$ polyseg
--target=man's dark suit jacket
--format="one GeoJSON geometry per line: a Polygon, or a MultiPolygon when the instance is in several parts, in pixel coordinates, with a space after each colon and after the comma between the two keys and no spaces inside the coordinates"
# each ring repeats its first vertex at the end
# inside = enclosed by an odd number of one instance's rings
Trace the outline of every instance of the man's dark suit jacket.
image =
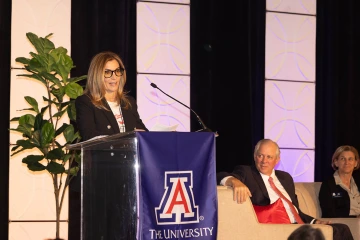
{"type": "MultiPolygon", "coordinates": [[[[221,172],[217,173],[217,180],[219,185],[220,182],[224,177],[231,176],[235,177],[245,184],[250,190],[252,195],[251,200],[254,205],[266,206],[270,204],[270,199],[264,182],[259,172],[255,166],[250,166],[240,165],[235,167],[234,171],[230,174],[225,172],[221,172]]],[[[310,223],[314,218],[304,213],[299,209],[299,205],[297,197],[295,193],[295,187],[293,179],[289,173],[279,170],[275,170],[275,174],[278,179],[289,195],[294,206],[298,209],[301,219],[306,223],[310,223]]]]}
{"type": "MultiPolygon", "coordinates": [[[[350,200],[349,195],[346,190],[343,189],[340,185],[336,185],[334,177],[332,175],[328,180],[323,182],[320,189],[319,194],[319,200],[322,212],[322,217],[326,218],[339,217],[337,218],[344,217],[342,218],[351,217],[357,217],[355,216],[349,216],[350,210],[350,200]]],[[[358,170],[353,172],[353,177],[356,184],[360,190],[360,175],[358,170]]]]}
{"type": "MultiPolygon", "coordinates": [[[[92,103],[90,99],[87,95],[82,95],[75,100],[77,125],[79,129],[82,140],[83,141],[90,139],[96,136],[105,135],[110,135],[120,133],[119,127],[115,117],[113,113],[107,103],[105,99],[103,100],[105,105],[108,105],[109,111],[102,109],[96,108],[92,103]]],[[[141,129],[148,131],[139,116],[137,109],[137,105],[135,99],[129,95],[129,99],[131,106],[128,110],[121,107],[122,112],[126,130],[126,132],[133,131],[134,128],[141,129]]]]}

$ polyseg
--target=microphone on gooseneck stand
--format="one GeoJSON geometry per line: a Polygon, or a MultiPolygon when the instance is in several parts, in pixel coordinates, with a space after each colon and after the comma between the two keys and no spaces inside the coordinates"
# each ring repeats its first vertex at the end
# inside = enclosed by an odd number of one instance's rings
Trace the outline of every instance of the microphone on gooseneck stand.
{"type": "Polygon", "coordinates": [[[206,127],[206,126],[196,112],[192,109],[186,105],[169,95],[163,91],[158,87],[156,87],[158,86],[154,83],[149,84],[154,88],[158,89],[159,90],[164,94],[174,100],[187,108],[193,112],[197,118],[197,119],[199,123],[203,129],[198,132],[212,132],[212,130],[206,127]]]}

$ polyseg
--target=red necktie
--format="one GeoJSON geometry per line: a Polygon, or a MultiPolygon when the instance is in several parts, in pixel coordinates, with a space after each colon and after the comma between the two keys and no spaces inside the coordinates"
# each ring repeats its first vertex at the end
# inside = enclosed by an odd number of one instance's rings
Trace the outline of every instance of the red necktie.
{"type": "Polygon", "coordinates": [[[288,203],[297,223],[302,224],[304,223],[298,213],[291,201],[287,199],[275,185],[273,181],[272,177],[269,177],[269,181],[270,185],[272,188],[279,196],[280,197],[288,203]]]}

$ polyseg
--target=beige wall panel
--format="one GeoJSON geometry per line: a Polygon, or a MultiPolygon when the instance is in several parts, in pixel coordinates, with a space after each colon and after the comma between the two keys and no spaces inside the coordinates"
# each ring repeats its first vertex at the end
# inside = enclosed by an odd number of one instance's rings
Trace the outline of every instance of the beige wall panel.
{"type": "Polygon", "coordinates": [[[316,17],[312,16],[305,16],[292,14],[272,13],[267,13],[266,18],[265,71],[266,79],[275,79],[289,81],[287,80],[314,82],[315,80],[315,64],[316,29],[316,17]]]}
{"type": "Polygon", "coordinates": [[[137,5],[137,69],[138,73],[154,73],[175,74],[190,75],[190,8],[188,5],[168,4],[157,3],[139,2],[137,5]]]}
{"type": "MultiPolygon", "coordinates": [[[[29,52],[35,50],[26,37],[26,32],[32,32],[40,37],[44,37],[49,34],[54,33],[50,40],[53,41],[56,47],[63,46],[70,52],[71,0],[12,0],[12,7],[11,50],[11,67],[22,67],[22,65],[15,63],[15,57],[30,57],[29,52]]],[[[45,171],[38,173],[31,172],[27,168],[21,161],[25,154],[20,154],[13,157],[9,157],[10,164],[9,193],[9,218],[11,221],[24,220],[55,220],[55,207],[52,182],[49,174],[45,171]]],[[[19,112],[18,110],[30,107],[25,101],[23,96],[32,96],[39,102],[39,108],[43,106],[42,96],[46,94],[43,86],[35,81],[15,76],[22,73],[22,70],[13,69],[11,73],[10,106],[10,118],[22,115],[26,112],[19,112]]],[[[44,239],[50,237],[55,237],[55,223],[38,222],[26,223],[19,223],[11,222],[9,225],[9,239],[44,239]]],[[[66,194],[61,216],[61,220],[67,220],[68,208],[68,202],[66,194]]],[[[14,142],[21,137],[18,133],[10,132],[10,143],[14,142]]],[[[63,223],[61,229],[61,237],[67,237],[67,223],[63,223]]],[[[10,124],[10,127],[16,127],[16,124],[10,124]]],[[[68,118],[61,121],[68,122],[68,118]]]]}
{"type": "Polygon", "coordinates": [[[316,13],[316,0],[266,0],[266,7],[268,11],[273,11],[284,12],[293,13],[308,14],[315,15],[316,13]]]}
{"type": "MultiPolygon", "coordinates": [[[[45,240],[51,238],[55,238],[55,222],[51,222],[41,223],[34,222],[26,223],[23,222],[19,223],[10,223],[9,228],[9,240],[45,240]]],[[[65,240],[67,239],[68,230],[68,225],[66,222],[62,222],[61,224],[60,222],[60,237],[64,239],[65,240]]]]}
{"type": "Polygon", "coordinates": [[[282,1],[267,1],[267,9],[266,18],[265,63],[265,98],[264,121],[264,136],[277,142],[281,148],[281,161],[276,169],[284,170],[290,173],[296,182],[314,182],[315,131],[315,118],[316,44],[316,0],[295,1],[291,0],[282,1]]]}
{"type": "MultiPolygon", "coordinates": [[[[139,2],[137,6],[137,97],[138,109],[143,121],[150,130],[158,130],[169,131],[175,127],[177,131],[190,131],[190,110],[166,96],[158,90],[151,87],[149,83],[155,83],[162,90],[169,95],[186,105],[190,107],[190,6],[182,4],[170,4],[139,2]]],[[[166,1],[173,3],[189,3],[189,1],[166,1]]]]}

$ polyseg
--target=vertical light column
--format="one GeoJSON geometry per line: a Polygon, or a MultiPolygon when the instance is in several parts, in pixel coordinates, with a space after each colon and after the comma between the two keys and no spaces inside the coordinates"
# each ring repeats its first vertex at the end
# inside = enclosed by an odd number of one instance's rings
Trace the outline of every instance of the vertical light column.
{"type": "Polygon", "coordinates": [[[281,159],[276,169],[287,171],[291,174],[295,182],[314,182],[315,127],[315,65],[316,43],[316,0],[298,1],[289,0],[277,1],[267,0],[265,58],[265,93],[264,136],[277,142],[281,150],[281,159]]]}
{"type": "MultiPolygon", "coordinates": [[[[37,173],[28,170],[25,164],[21,162],[22,158],[31,153],[30,150],[25,153],[21,153],[9,158],[10,163],[9,184],[9,239],[30,239],[39,240],[43,239],[54,238],[56,233],[55,224],[56,213],[55,212],[55,199],[51,176],[45,171],[37,173]]],[[[31,44],[26,37],[26,32],[32,32],[40,37],[44,37],[53,32],[51,39],[57,47],[62,46],[70,50],[71,0],[67,0],[55,1],[51,0],[45,1],[36,1],[12,0],[11,50],[11,66],[15,68],[24,67],[15,62],[15,58],[20,57],[30,57],[29,52],[35,52],[31,44]]],[[[25,114],[17,110],[25,109],[31,107],[24,101],[24,96],[32,96],[39,102],[39,108],[44,107],[42,97],[46,92],[42,85],[35,81],[16,76],[25,72],[23,70],[13,69],[11,72],[11,80],[10,119],[25,114]]],[[[63,221],[60,226],[60,237],[67,239],[68,200],[66,195],[61,215],[63,221]]],[[[10,132],[10,143],[16,142],[22,136],[14,132],[10,132]]],[[[10,124],[9,128],[15,128],[17,124],[10,124]]]]}
{"type": "Polygon", "coordinates": [[[174,1],[138,1],[137,6],[137,97],[138,110],[141,117],[148,129],[154,131],[158,130],[167,131],[173,130],[186,132],[190,130],[190,110],[174,100],[170,98],[157,89],[153,88],[150,84],[153,83],[164,92],[186,105],[190,107],[190,1],[172,0],[174,1]]]}

